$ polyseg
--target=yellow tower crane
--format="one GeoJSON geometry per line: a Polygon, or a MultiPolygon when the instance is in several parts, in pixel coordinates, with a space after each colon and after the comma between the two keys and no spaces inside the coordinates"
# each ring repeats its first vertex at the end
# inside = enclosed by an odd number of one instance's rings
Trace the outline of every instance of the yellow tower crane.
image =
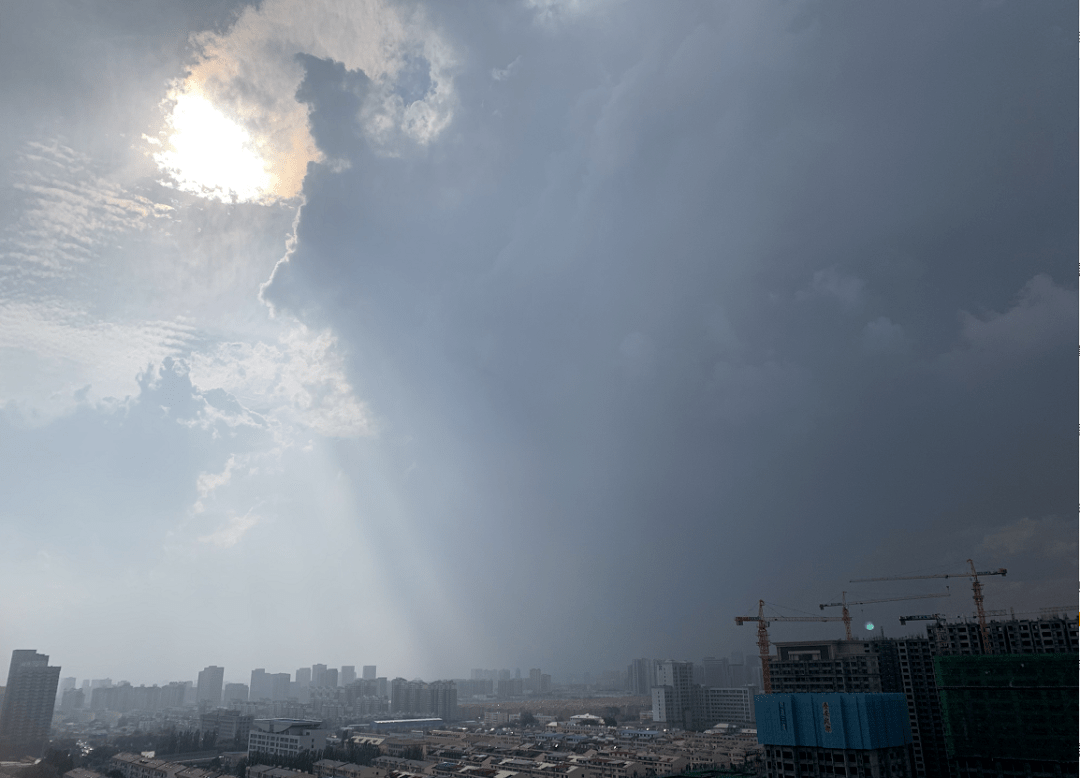
{"type": "Polygon", "coordinates": [[[757,640],[762,666],[763,693],[771,694],[770,659],[770,644],[767,629],[771,621],[784,622],[832,622],[843,621],[843,617],[817,616],[796,617],[786,616],[764,616],[764,601],[759,599],[759,610],[757,616],[735,616],[736,625],[741,625],[746,622],[757,622],[757,640]]]}
{"type": "Polygon", "coordinates": [[[943,597],[949,597],[950,593],[928,594],[876,599],[848,602],[846,600],[846,592],[842,592],[842,598],[841,602],[819,604],[819,609],[823,610],[827,607],[842,607],[842,618],[845,626],[846,640],[853,640],[851,630],[851,617],[848,609],[848,605],[860,605],[887,602],[943,597]]]}
{"type": "Polygon", "coordinates": [[[989,652],[990,648],[989,634],[986,621],[986,616],[983,604],[982,584],[979,580],[979,576],[988,576],[999,575],[1004,577],[1007,573],[1006,568],[1000,568],[996,570],[976,571],[972,559],[967,559],[971,570],[965,573],[953,574],[939,574],[904,576],[893,576],[858,579],[851,579],[851,582],[865,582],[943,578],[947,579],[951,577],[968,577],[972,579],[973,596],[975,604],[984,651],[989,652]]]}

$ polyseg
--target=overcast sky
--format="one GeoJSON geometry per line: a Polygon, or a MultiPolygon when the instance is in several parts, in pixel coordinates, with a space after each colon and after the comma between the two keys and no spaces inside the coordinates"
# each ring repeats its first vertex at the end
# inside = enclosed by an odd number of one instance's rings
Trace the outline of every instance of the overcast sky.
{"type": "MultiPolygon", "coordinates": [[[[819,602],[952,591],[952,598],[854,608],[853,615],[898,635],[904,613],[972,614],[968,579],[849,584],[849,578],[1008,567],[1008,577],[985,579],[988,609],[1076,606],[1077,212],[1076,5],[1068,3],[626,3],[607,0],[410,4],[337,0],[265,0],[251,5],[204,0],[15,0],[0,15],[0,653],[34,647],[71,675],[148,683],[190,679],[206,664],[224,665],[227,681],[314,664],[378,664],[380,676],[464,677],[472,667],[540,667],[556,675],[623,667],[635,656],[693,659],[754,649],[754,630],[732,621],[766,599],[772,613],[819,613],[819,602]]],[[[840,624],[776,624],[773,638],[841,637],[840,624]]]]}

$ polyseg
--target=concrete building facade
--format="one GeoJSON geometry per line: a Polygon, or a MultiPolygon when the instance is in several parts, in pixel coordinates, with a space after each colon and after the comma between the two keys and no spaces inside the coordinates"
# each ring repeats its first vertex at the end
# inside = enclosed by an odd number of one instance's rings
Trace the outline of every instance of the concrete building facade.
{"type": "Polygon", "coordinates": [[[765,746],[765,773],[770,778],[800,778],[825,775],[867,778],[913,778],[910,730],[908,726],[906,700],[902,694],[828,693],[775,694],[755,696],[758,742],[765,746]]]}
{"type": "Polygon", "coordinates": [[[200,705],[204,704],[209,707],[217,707],[221,705],[223,688],[224,668],[217,666],[208,666],[198,673],[197,682],[197,701],[200,705]]]}
{"type": "Polygon", "coordinates": [[[707,727],[720,723],[750,724],[754,721],[754,688],[747,686],[739,688],[729,688],[707,687],[703,689],[703,722],[707,727]]]}
{"type": "Polygon", "coordinates": [[[322,729],[322,721],[295,719],[255,719],[252,724],[248,740],[248,751],[250,756],[258,753],[280,756],[295,756],[305,752],[321,750],[325,747],[326,737],[330,730],[322,729]]]}
{"type": "Polygon", "coordinates": [[[0,759],[19,759],[27,756],[40,757],[47,745],[59,680],[60,666],[49,666],[49,656],[30,650],[15,650],[12,654],[0,715],[0,759]]]}
{"type": "Polygon", "coordinates": [[[777,656],[770,664],[772,687],[774,693],[897,693],[902,690],[897,659],[897,648],[894,641],[882,639],[862,640],[805,641],[776,643],[777,656]]]}
{"type": "Polygon", "coordinates": [[[656,684],[651,690],[654,721],[683,729],[692,730],[698,725],[698,716],[694,715],[701,709],[701,687],[694,683],[693,663],[673,660],[663,660],[657,665],[656,684]]]}

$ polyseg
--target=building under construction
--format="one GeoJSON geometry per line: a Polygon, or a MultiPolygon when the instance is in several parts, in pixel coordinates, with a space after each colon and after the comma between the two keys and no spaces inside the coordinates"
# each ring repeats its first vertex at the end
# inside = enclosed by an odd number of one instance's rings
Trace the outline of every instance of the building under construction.
{"type": "MultiPolygon", "coordinates": [[[[1037,776],[1077,775],[1076,751],[1071,751],[1073,761],[1041,760],[1022,762],[992,750],[1006,741],[1016,742],[1030,734],[1059,731],[1048,719],[1057,715],[1045,704],[1036,705],[1020,718],[1015,705],[1007,710],[1016,723],[1008,738],[986,738],[981,742],[982,754],[972,754],[969,740],[958,739],[960,720],[971,731],[973,719],[957,719],[964,710],[962,685],[953,681],[961,676],[957,660],[1002,660],[1007,664],[1027,655],[1067,655],[1056,662],[1071,663],[1072,717],[1076,715],[1076,684],[1078,633],[1077,621],[1059,615],[1041,618],[992,621],[986,624],[986,651],[978,622],[936,620],[928,625],[927,636],[865,640],[802,641],[773,643],[777,652],[771,659],[772,691],[784,693],[869,692],[902,692],[906,697],[911,730],[914,771],[917,778],[973,778],[1002,775],[1037,776]],[[1007,758],[1014,772],[1000,773],[992,766],[1007,758]],[[939,686],[939,676],[949,680],[951,699],[939,686]]],[[[983,704],[981,716],[993,717],[993,707],[983,704]]],[[[979,725],[986,732],[997,731],[984,723],[979,725]]]]}
{"type": "Polygon", "coordinates": [[[1044,653],[1036,655],[1021,654],[941,657],[936,660],[936,681],[944,722],[946,751],[955,778],[986,778],[999,775],[1055,776],[1070,773],[1062,767],[1072,764],[1071,774],[1076,775],[1075,737],[1078,730],[1078,711],[1077,660],[1075,655],[1044,653]]]}
{"type": "Polygon", "coordinates": [[[777,643],[777,656],[770,661],[772,693],[898,693],[903,691],[895,641],[876,639],[872,640],[841,640],[789,643],[777,643]]]}

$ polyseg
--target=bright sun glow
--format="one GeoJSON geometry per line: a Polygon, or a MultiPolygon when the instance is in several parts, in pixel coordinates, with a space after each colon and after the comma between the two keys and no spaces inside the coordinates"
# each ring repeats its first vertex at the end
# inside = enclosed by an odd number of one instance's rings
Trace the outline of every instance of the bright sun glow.
{"type": "Polygon", "coordinates": [[[202,196],[223,201],[258,201],[269,195],[275,181],[248,132],[216,109],[200,94],[186,93],[178,96],[168,122],[171,132],[166,149],[153,155],[157,164],[172,177],[177,188],[202,196]]]}

